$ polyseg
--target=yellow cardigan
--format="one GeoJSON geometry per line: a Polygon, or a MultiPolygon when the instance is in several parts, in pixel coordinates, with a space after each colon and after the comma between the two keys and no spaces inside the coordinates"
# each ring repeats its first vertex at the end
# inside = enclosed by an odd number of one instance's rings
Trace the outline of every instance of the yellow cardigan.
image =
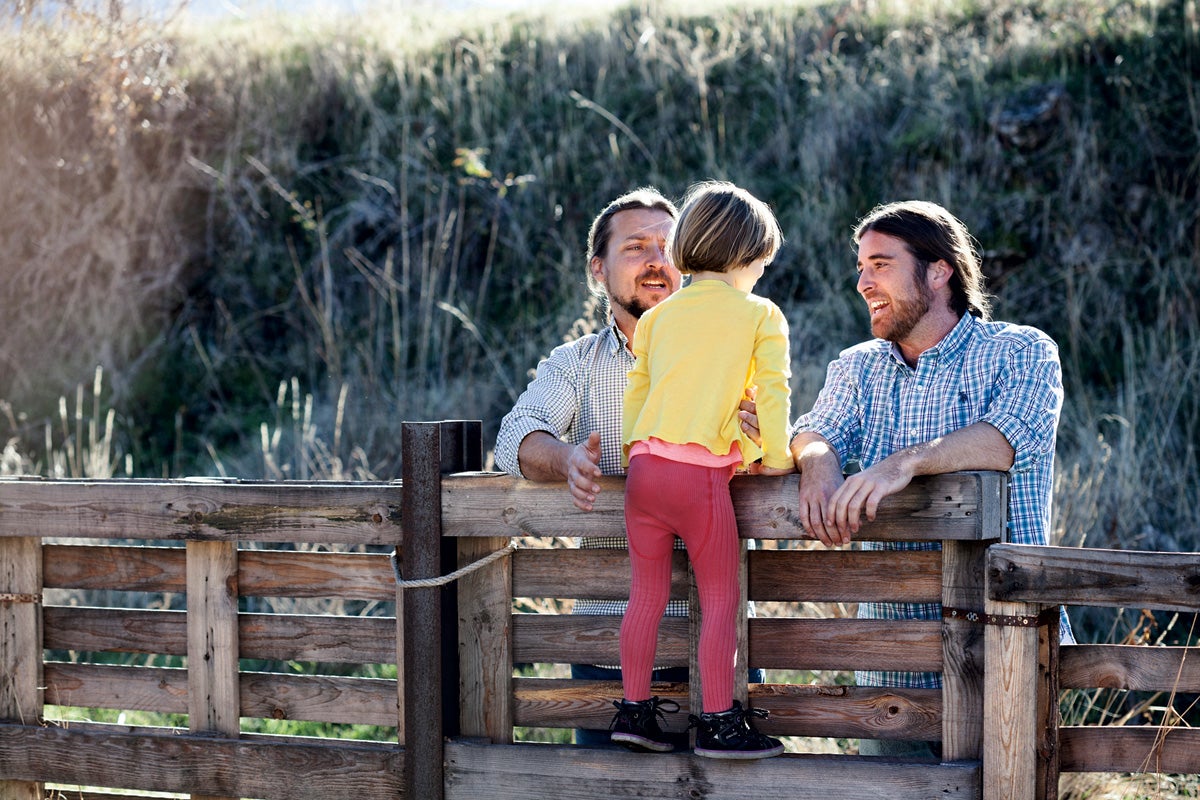
{"type": "Polygon", "coordinates": [[[645,313],[638,322],[632,344],[636,362],[628,377],[623,410],[623,463],[627,466],[629,445],[652,437],[675,444],[699,443],[717,456],[729,454],[733,442],[738,440],[745,464],[762,457],[764,466],[787,469],[793,464],[788,448],[790,358],[786,317],[771,300],[741,291],[719,280],[706,280],[689,285],[645,313]],[[745,388],[757,385],[757,410],[762,438],[761,450],[742,434],[737,413],[745,388]]]}

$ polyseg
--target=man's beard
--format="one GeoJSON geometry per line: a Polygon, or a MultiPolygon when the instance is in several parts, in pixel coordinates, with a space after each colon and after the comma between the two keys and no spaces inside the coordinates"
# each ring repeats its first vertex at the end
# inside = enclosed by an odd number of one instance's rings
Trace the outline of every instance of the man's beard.
{"type": "Polygon", "coordinates": [[[612,305],[622,308],[635,319],[640,319],[651,307],[635,297],[623,298],[616,296],[610,296],[612,305]]]}
{"type": "Polygon", "coordinates": [[[913,287],[916,295],[915,299],[899,300],[893,297],[891,301],[891,322],[887,329],[876,332],[872,323],[872,332],[878,337],[897,344],[907,338],[929,310],[934,297],[933,291],[922,281],[917,281],[914,276],[913,287]]]}

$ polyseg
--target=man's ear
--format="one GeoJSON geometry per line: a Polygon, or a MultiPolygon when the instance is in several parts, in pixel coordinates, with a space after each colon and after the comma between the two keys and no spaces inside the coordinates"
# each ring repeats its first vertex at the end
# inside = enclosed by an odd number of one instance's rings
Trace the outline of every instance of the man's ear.
{"type": "Polygon", "coordinates": [[[589,265],[591,275],[595,281],[601,285],[605,285],[604,262],[599,256],[593,256],[589,265]]]}
{"type": "Polygon", "coordinates": [[[949,284],[954,273],[953,268],[944,258],[937,261],[931,262],[926,274],[926,278],[931,289],[939,289],[949,284]]]}

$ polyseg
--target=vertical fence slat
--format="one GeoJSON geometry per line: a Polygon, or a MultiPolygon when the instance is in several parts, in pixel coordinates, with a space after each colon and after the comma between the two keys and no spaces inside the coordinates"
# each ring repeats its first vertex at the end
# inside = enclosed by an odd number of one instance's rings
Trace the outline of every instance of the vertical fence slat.
{"type": "MultiPolygon", "coordinates": [[[[444,797],[442,740],[443,736],[442,590],[438,587],[406,588],[403,600],[404,631],[402,705],[405,738],[404,781],[406,797],[439,800],[444,797]]],[[[404,423],[402,427],[402,559],[404,579],[413,580],[439,577],[441,565],[441,449],[439,424],[434,423],[404,423]]]]}
{"type": "MultiPolygon", "coordinates": [[[[450,595],[456,604],[458,636],[449,638],[458,648],[456,655],[459,675],[457,724],[461,735],[487,738],[496,744],[512,742],[513,708],[511,631],[512,559],[503,559],[459,578],[456,593],[450,595]]],[[[441,424],[441,472],[477,471],[482,469],[482,427],[480,421],[452,421],[441,424]]],[[[510,539],[503,537],[469,537],[457,542],[457,559],[448,568],[464,567],[508,545],[510,539]]]]}
{"type": "MultiPolygon", "coordinates": [[[[460,668],[460,731],[463,736],[484,737],[497,744],[512,743],[513,705],[511,626],[512,593],[511,558],[505,558],[461,577],[458,587],[460,668]]],[[[509,538],[480,538],[471,537],[458,541],[460,566],[465,566],[509,545],[509,538]]]]}
{"type": "MultiPolygon", "coordinates": [[[[1037,707],[1038,631],[1037,626],[1023,627],[988,624],[985,631],[985,650],[989,677],[985,687],[984,720],[984,753],[983,800],[1033,800],[1037,795],[1036,744],[1039,740],[1037,707]]],[[[1036,615],[1041,607],[1032,604],[989,600],[985,606],[986,613],[1002,616],[1036,615]]]]}
{"type": "MultiPolygon", "coordinates": [[[[41,541],[31,537],[0,538],[0,592],[12,595],[14,599],[0,600],[0,719],[16,721],[28,725],[38,725],[42,714],[42,667],[43,661],[40,599],[42,591],[41,541]]],[[[44,788],[37,782],[0,780],[0,800],[41,800],[44,788]]]]}
{"type": "MultiPolygon", "coordinates": [[[[235,542],[188,542],[186,547],[188,683],[189,730],[237,738],[240,733],[240,710],[238,684],[239,653],[238,622],[237,546],[235,542]]],[[[217,800],[211,796],[192,794],[193,800],[217,800]]]]}
{"type": "Polygon", "coordinates": [[[1051,614],[1046,625],[1039,626],[1038,635],[1037,725],[1040,733],[1037,745],[1037,800],[1055,800],[1059,793],[1059,729],[1061,720],[1059,706],[1060,678],[1060,618],[1058,614],[1051,614]]]}
{"type": "MultiPolygon", "coordinates": [[[[943,663],[943,760],[977,759],[981,757],[983,744],[984,644],[983,626],[963,619],[944,619],[942,625],[943,663]]],[[[984,573],[987,542],[944,541],[942,553],[942,602],[945,607],[982,612],[984,605],[984,573]]]]}

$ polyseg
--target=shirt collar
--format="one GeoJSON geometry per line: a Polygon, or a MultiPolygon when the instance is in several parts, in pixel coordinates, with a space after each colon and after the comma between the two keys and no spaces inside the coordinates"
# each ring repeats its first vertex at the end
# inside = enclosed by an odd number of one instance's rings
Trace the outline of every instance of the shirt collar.
{"type": "MultiPolygon", "coordinates": [[[[937,344],[923,352],[918,358],[918,365],[923,361],[935,364],[944,359],[951,360],[963,351],[975,328],[977,321],[973,315],[966,313],[958,322],[937,344]]],[[[881,347],[887,350],[896,364],[910,370],[896,343],[880,339],[881,347]]]]}
{"type": "Polygon", "coordinates": [[[623,350],[627,351],[627,340],[613,319],[610,317],[609,322],[601,334],[604,339],[604,343],[610,353],[615,355],[623,350]]]}

